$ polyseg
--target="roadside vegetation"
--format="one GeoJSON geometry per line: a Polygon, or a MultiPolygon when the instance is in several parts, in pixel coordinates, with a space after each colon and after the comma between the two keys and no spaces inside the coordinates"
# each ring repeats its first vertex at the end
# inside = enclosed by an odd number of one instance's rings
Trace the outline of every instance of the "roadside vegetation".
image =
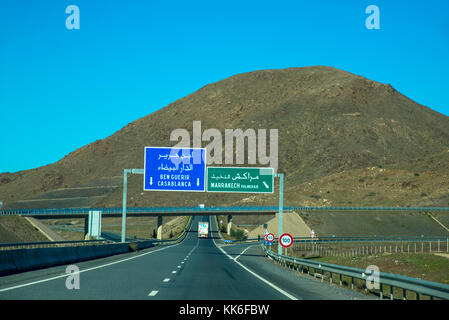
{"type": "Polygon", "coordinates": [[[223,217],[219,215],[217,221],[218,227],[222,235],[225,240],[234,240],[232,241],[241,240],[245,240],[247,239],[247,235],[245,231],[244,230],[233,225],[230,231],[230,234],[227,233],[227,225],[224,221],[223,217]]]}

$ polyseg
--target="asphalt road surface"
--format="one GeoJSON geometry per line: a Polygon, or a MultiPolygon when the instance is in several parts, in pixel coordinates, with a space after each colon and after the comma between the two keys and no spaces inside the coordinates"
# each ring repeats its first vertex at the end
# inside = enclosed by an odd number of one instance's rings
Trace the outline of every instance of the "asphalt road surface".
{"type": "Polygon", "coordinates": [[[357,292],[315,280],[278,266],[263,255],[260,244],[250,243],[234,245],[225,244],[219,239],[215,217],[195,217],[186,238],[179,244],[159,246],[136,252],[83,262],[74,265],[80,270],[77,275],[66,273],[66,266],[61,266],[2,277],[0,279],[0,300],[11,299],[103,299],[208,300],[272,300],[323,299],[328,300],[369,299],[369,297],[357,292]],[[199,220],[210,221],[209,238],[197,238],[197,229],[199,220]]]}

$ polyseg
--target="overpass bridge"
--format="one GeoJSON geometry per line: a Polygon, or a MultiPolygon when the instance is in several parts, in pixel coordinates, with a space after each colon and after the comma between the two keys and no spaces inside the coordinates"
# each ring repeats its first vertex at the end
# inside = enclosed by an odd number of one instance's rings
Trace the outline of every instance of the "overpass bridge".
{"type": "MultiPolygon", "coordinates": [[[[235,207],[151,207],[127,207],[126,212],[126,216],[181,216],[202,215],[206,216],[215,215],[273,215],[280,209],[276,206],[239,206],[235,207]]],[[[97,210],[102,212],[102,217],[117,217],[122,215],[122,207],[97,207],[95,208],[72,208],[32,209],[16,209],[0,210],[0,215],[14,215],[29,216],[40,219],[75,218],[85,218],[89,213],[89,211],[97,210]]],[[[284,207],[284,211],[292,211],[287,208],[284,207]]]]}
{"type": "MultiPolygon", "coordinates": [[[[237,215],[274,215],[279,212],[279,206],[218,206],[202,207],[196,206],[194,207],[128,207],[126,210],[126,215],[122,215],[123,207],[83,208],[21,209],[10,209],[0,210],[0,216],[15,215],[25,216],[42,219],[84,218],[84,224],[85,234],[87,234],[89,211],[102,211],[102,217],[122,217],[122,238],[125,234],[126,224],[126,216],[139,217],[157,217],[157,238],[162,239],[162,216],[198,216],[227,215],[228,234],[232,226],[232,216],[237,215]]],[[[439,211],[449,211],[449,207],[339,207],[331,206],[327,207],[319,206],[286,206],[282,208],[284,212],[295,211],[301,212],[308,211],[361,211],[365,212],[392,211],[418,211],[422,212],[439,211]]]]}
{"type": "MultiPolygon", "coordinates": [[[[206,216],[213,215],[275,215],[279,210],[279,206],[212,206],[209,207],[127,207],[126,212],[127,216],[179,216],[202,215],[206,216]]],[[[8,209],[0,210],[0,216],[9,215],[16,215],[29,216],[40,219],[73,218],[82,218],[87,216],[89,211],[96,210],[102,211],[102,217],[116,217],[122,215],[122,207],[96,207],[94,208],[54,208],[8,209]]],[[[283,212],[294,211],[358,211],[409,211],[430,212],[434,211],[441,212],[445,211],[449,213],[449,207],[345,207],[331,206],[327,207],[321,206],[283,206],[283,212]]]]}
{"type": "Polygon", "coordinates": [[[89,211],[101,211],[102,218],[113,217],[122,217],[122,237],[125,237],[126,217],[157,217],[157,238],[162,240],[162,216],[198,216],[227,215],[228,234],[232,226],[232,215],[275,215],[279,208],[274,206],[240,206],[238,207],[127,207],[124,216],[122,207],[71,208],[33,209],[18,209],[0,210],[0,216],[16,215],[28,217],[32,217],[38,219],[55,219],[84,218],[84,233],[88,235],[89,217],[89,211]]]}

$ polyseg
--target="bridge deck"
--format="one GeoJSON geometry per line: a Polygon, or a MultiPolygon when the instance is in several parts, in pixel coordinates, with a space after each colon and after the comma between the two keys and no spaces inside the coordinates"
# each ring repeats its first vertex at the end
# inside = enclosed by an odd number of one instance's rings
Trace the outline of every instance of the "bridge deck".
{"type": "MultiPolygon", "coordinates": [[[[164,215],[177,216],[200,215],[208,216],[209,215],[274,215],[279,211],[279,207],[275,206],[241,206],[239,207],[207,207],[203,208],[197,207],[131,207],[127,208],[127,216],[155,216],[164,215]]],[[[0,215],[16,215],[31,216],[37,218],[42,218],[85,217],[91,210],[101,210],[104,217],[114,217],[121,216],[122,212],[122,207],[111,207],[107,208],[66,208],[44,209],[10,209],[0,210],[0,215]]],[[[449,212],[449,207],[300,207],[284,206],[283,211],[356,211],[419,211],[423,212],[438,211],[444,211],[449,212]]]]}

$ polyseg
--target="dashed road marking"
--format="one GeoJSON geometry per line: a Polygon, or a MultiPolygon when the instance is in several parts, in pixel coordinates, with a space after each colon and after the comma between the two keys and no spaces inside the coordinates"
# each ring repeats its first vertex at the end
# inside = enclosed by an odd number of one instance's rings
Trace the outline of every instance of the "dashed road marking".
{"type": "Polygon", "coordinates": [[[170,278],[166,278],[162,281],[165,282],[171,281],[170,280],[170,278]]]}
{"type": "Polygon", "coordinates": [[[160,291],[156,290],[154,290],[150,292],[148,296],[154,296],[160,291]]]}

